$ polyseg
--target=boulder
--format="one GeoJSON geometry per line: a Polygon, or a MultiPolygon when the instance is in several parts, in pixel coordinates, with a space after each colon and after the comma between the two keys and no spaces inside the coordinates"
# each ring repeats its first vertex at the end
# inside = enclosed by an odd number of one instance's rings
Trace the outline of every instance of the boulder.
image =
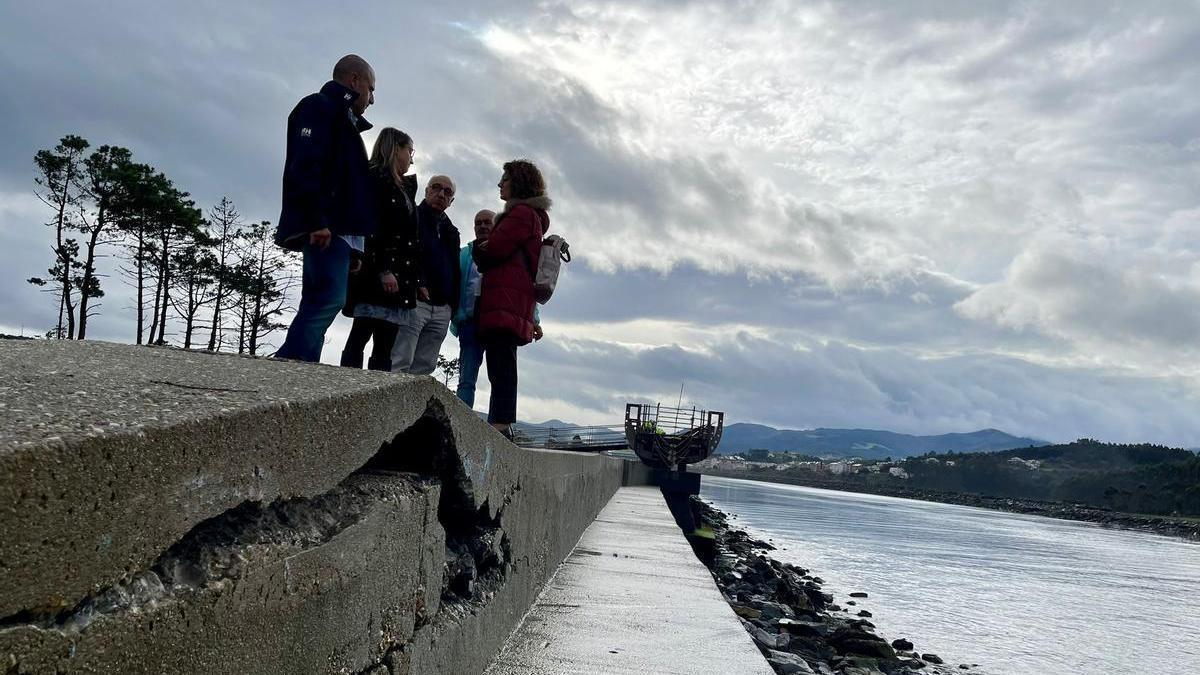
{"type": "Polygon", "coordinates": [[[914,647],[912,643],[906,639],[901,638],[892,641],[891,645],[894,649],[899,650],[911,651],[914,647]]]}
{"type": "Polygon", "coordinates": [[[790,618],[795,615],[789,607],[777,603],[765,602],[752,603],[753,606],[761,611],[763,617],[769,619],[776,619],[784,617],[790,618]]]}
{"type": "Polygon", "coordinates": [[[774,650],[768,650],[767,660],[777,672],[783,675],[816,675],[806,661],[796,655],[785,652],[774,650]]]}
{"type": "MultiPolygon", "coordinates": [[[[791,635],[800,638],[810,638],[814,637],[823,638],[829,634],[830,628],[822,622],[803,622],[794,620],[785,626],[780,626],[784,629],[791,635]]],[[[807,639],[801,641],[807,643],[807,639]]]]}
{"type": "Polygon", "coordinates": [[[866,610],[860,610],[857,615],[861,617],[868,617],[868,618],[873,616],[872,613],[866,610]]]}
{"type": "Polygon", "coordinates": [[[886,642],[870,640],[850,639],[840,642],[836,647],[845,654],[851,654],[891,660],[896,658],[895,652],[886,642]]]}
{"type": "Polygon", "coordinates": [[[931,653],[924,653],[921,655],[921,659],[929,663],[938,664],[943,664],[943,660],[935,654],[931,653]]]}
{"type": "Polygon", "coordinates": [[[853,592],[848,595],[853,598],[866,598],[870,596],[865,592],[853,592]]]}
{"type": "Polygon", "coordinates": [[[776,649],[785,648],[790,640],[789,636],[781,634],[776,634],[770,633],[752,624],[748,624],[747,628],[755,642],[767,649],[776,649]]]}
{"type": "Polygon", "coordinates": [[[837,629],[829,639],[829,643],[842,654],[855,654],[864,656],[894,660],[896,656],[895,651],[881,638],[857,626],[844,626],[837,629]]]}
{"type": "Polygon", "coordinates": [[[747,619],[755,619],[760,617],[762,613],[760,610],[754,608],[741,605],[733,604],[732,607],[735,613],[740,617],[747,619]]]}

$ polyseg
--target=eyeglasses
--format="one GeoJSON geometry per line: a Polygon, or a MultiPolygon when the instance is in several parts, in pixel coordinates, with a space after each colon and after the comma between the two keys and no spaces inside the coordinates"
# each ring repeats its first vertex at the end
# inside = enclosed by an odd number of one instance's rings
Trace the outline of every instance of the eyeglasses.
{"type": "Polygon", "coordinates": [[[439,183],[433,183],[428,187],[433,193],[440,192],[444,193],[448,197],[454,197],[454,190],[452,186],[444,186],[439,183]]]}

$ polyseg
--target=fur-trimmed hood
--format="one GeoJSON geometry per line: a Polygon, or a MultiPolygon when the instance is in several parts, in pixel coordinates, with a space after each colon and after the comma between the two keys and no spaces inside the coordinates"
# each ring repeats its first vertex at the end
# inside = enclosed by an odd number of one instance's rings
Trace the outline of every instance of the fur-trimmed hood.
{"type": "Polygon", "coordinates": [[[548,211],[553,203],[551,199],[547,194],[524,199],[511,199],[506,202],[503,212],[506,213],[516,206],[524,204],[537,210],[548,211]]]}

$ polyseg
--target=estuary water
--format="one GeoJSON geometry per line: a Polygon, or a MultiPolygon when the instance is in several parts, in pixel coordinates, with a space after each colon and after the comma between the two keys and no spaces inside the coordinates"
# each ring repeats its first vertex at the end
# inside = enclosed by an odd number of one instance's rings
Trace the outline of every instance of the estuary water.
{"type": "Polygon", "coordinates": [[[948,665],[979,664],[977,671],[995,675],[1114,675],[1200,673],[1200,544],[1141,532],[1105,529],[1093,524],[904,499],[705,476],[700,496],[736,519],[730,522],[779,547],[771,556],[809,569],[845,609],[868,609],[879,634],[889,640],[906,637],[922,652],[938,653],[948,665]],[[847,608],[849,592],[866,591],[870,596],[847,608]]]}

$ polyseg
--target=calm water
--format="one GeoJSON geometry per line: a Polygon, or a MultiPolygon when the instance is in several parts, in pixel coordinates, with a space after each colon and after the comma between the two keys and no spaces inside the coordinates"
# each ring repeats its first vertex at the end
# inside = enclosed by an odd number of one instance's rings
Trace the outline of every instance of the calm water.
{"type": "Polygon", "coordinates": [[[1105,529],[1088,524],[965,507],[705,476],[701,496],[737,519],[732,522],[786,550],[772,552],[776,558],[808,568],[826,581],[825,588],[844,607],[849,591],[869,592],[854,609],[869,609],[880,634],[890,639],[907,636],[920,651],[938,653],[948,664],[977,663],[990,675],[1200,673],[1200,544],[1138,532],[1105,529]]]}

